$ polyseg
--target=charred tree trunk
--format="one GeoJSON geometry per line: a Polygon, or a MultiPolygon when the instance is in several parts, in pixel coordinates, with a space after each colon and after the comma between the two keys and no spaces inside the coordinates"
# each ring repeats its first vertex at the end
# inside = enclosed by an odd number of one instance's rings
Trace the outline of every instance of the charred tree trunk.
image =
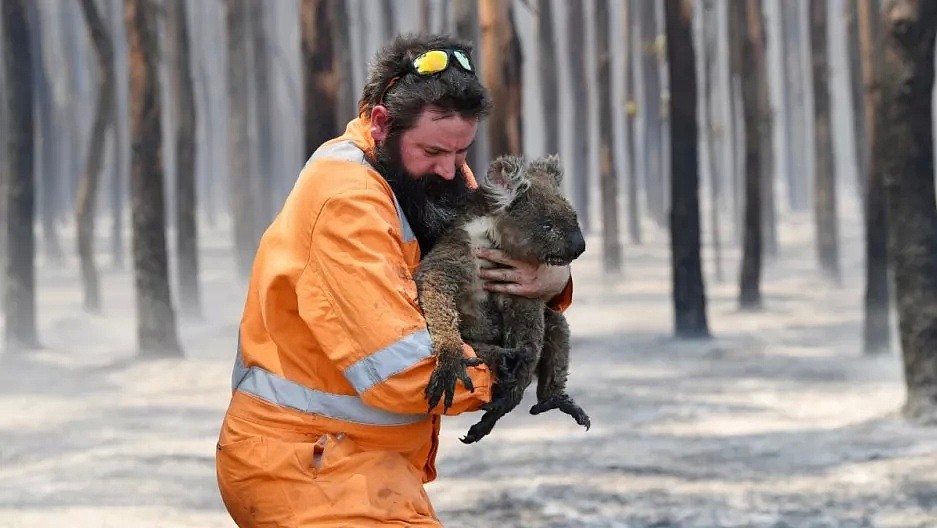
{"type": "Polygon", "coordinates": [[[579,220],[584,232],[588,232],[592,228],[589,194],[590,181],[589,144],[588,131],[591,126],[589,111],[583,111],[589,107],[588,79],[582,54],[582,50],[586,49],[586,29],[583,2],[571,1],[566,3],[567,33],[570,38],[568,45],[572,99],[577,103],[579,109],[572,112],[573,116],[572,131],[583,131],[572,135],[572,158],[569,165],[574,176],[571,183],[572,202],[579,216],[579,220]]]}
{"type": "Polygon", "coordinates": [[[112,48],[114,52],[114,76],[115,82],[114,113],[112,117],[113,172],[110,199],[112,221],[111,230],[111,249],[113,266],[118,269],[124,268],[125,250],[123,234],[124,228],[124,209],[128,164],[127,154],[128,148],[127,115],[128,97],[126,53],[126,38],[123,26],[123,0],[110,0],[111,16],[112,48]]]}
{"type": "Polygon", "coordinates": [[[147,0],[125,0],[128,41],[130,45],[131,140],[132,146],[131,188],[133,216],[133,250],[137,299],[138,339],[141,356],[165,357],[182,355],[176,331],[175,317],[170,295],[165,234],[165,215],[163,195],[163,168],[160,154],[161,126],[157,64],[158,56],[155,6],[147,0]]]}
{"type": "MultiPolygon", "coordinates": [[[[383,23],[384,41],[386,42],[392,39],[395,35],[397,31],[395,21],[393,5],[393,0],[381,0],[380,4],[381,12],[381,18],[383,23]]],[[[307,0],[303,0],[304,4],[305,4],[307,0]]]]}
{"type": "MultiPolygon", "coordinates": [[[[332,45],[335,53],[335,63],[338,68],[338,85],[339,127],[357,116],[357,95],[353,80],[349,17],[347,4],[346,0],[332,0],[331,13],[332,35],[336,42],[332,45]]],[[[336,128],[331,135],[335,135],[340,131],[336,128]]]]}
{"type": "Polygon", "coordinates": [[[803,38],[801,20],[800,2],[796,0],[780,0],[782,27],[781,41],[784,47],[782,54],[783,75],[787,82],[784,90],[785,104],[787,111],[782,115],[788,148],[787,154],[789,171],[787,177],[788,200],[791,208],[796,211],[806,210],[808,206],[808,198],[807,177],[808,171],[806,155],[808,151],[807,134],[807,113],[805,105],[807,96],[805,76],[805,60],[802,43],[803,38]]]}
{"type": "Polygon", "coordinates": [[[599,172],[601,196],[603,253],[603,268],[606,273],[620,273],[622,266],[622,250],[619,240],[617,176],[615,158],[615,142],[612,110],[613,106],[611,90],[611,59],[609,33],[609,11],[608,0],[596,0],[595,21],[596,25],[595,36],[596,62],[599,105],[599,172]]]}
{"type": "Polygon", "coordinates": [[[0,5],[3,28],[3,61],[4,75],[7,85],[5,92],[6,139],[5,166],[3,170],[7,175],[5,200],[7,216],[4,220],[7,244],[4,287],[5,327],[5,342],[8,352],[39,348],[36,320],[34,208],[34,150],[32,65],[30,39],[38,36],[29,34],[25,0],[4,0],[0,5]]]}
{"type": "Polygon", "coordinates": [[[83,285],[84,309],[97,314],[101,309],[99,280],[94,255],[94,240],[97,194],[107,132],[112,120],[114,102],[113,89],[114,85],[113,52],[110,39],[100,14],[93,0],[80,0],[84,18],[89,30],[98,60],[99,72],[99,93],[83,178],[79,186],[76,210],[77,239],[83,285]]]}
{"type": "MultiPolygon", "coordinates": [[[[187,316],[198,316],[201,312],[200,301],[197,216],[196,163],[196,125],[197,113],[191,62],[190,43],[185,3],[181,0],[171,0],[169,10],[175,34],[173,81],[179,104],[176,114],[176,183],[177,273],[177,280],[181,312],[187,316]]],[[[270,185],[264,185],[268,190],[270,185]]]]}
{"type": "Polygon", "coordinates": [[[225,7],[226,12],[228,64],[227,72],[228,90],[228,132],[230,208],[233,228],[236,266],[240,277],[245,278],[249,275],[253,260],[255,248],[254,231],[255,219],[254,197],[251,191],[251,148],[249,138],[248,108],[250,103],[248,88],[248,15],[246,0],[226,0],[225,7]]]}
{"type": "Polygon", "coordinates": [[[634,2],[630,0],[625,0],[623,7],[623,21],[622,25],[624,41],[625,99],[626,114],[625,119],[625,155],[627,166],[627,192],[628,226],[631,243],[638,245],[642,243],[641,231],[640,208],[638,197],[638,176],[636,158],[636,131],[635,122],[637,118],[638,111],[635,74],[636,65],[633,59],[636,46],[640,46],[640,41],[637,37],[633,15],[634,11],[634,2]]]}
{"type": "Polygon", "coordinates": [[[774,170],[775,164],[773,142],[773,117],[770,99],[766,49],[767,41],[762,6],[762,1],[749,6],[749,30],[755,32],[758,44],[756,51],[757,68],[759,73],[757,86],[760,110],[760,122],[758,128],[760,145],[761,179],[761,193],[763,253],[773,256],[778,254],[776,211],[774,192],[774,170]]]}
{"type": "Polygon", "coordinates": [[[816,150],[815,161],[815,192],[814,199],[817,249],[821,269],[826,276],[839,283],[840,276],[836,200],[835,167],[830,121],[830,97],[828,79],[827,34],[827,9],[826,0],[810,0],[811,46],[813,82],[815,137],[816,150]]]}
{"type": "Polygon", "coordinates": [[[335,57],[331,23],[330,4],[327,0],[303,0],[301,8],[302,47],[305,103],[305,155],[309,156],[324,142],[334,137],[338,127],[338,117],[337,112],[339,81],[335,57]]]}
{"type": "Polygon", "coordinates": [[[716,11],[714,0],[704,0],[701,4],[703,20],[702,26],[703,36],[703,49],[704,65],[701,70],[703,75],[702,84],[703,93],[701,99],[703,103],[702,116],[702,122],[707,129],[705,144],[708,152],[708,168],[710,176],[710,185],[711,197],[710,216],[716,280],[721,282],[723,278],[720,231],[719,227],[720,179],[717,164],[717,136],[720,132],[715,115],[713,85],[713,80],[716,75],[717,29],[716,11]]]}
{"type": "Polygon", "coordinates": [[[884,14],[886,36],[884,49],[883,92],[884,113],[881,130],[886,131],[879,143],[883,165],[889,229],[890,259],[894,272],[901,344],[907,392],[904,414],[912,421],[932,425],[937,424],[937,209],[934,184],[933,124],[934,50],[937,25],[937,1],[888,0],[884,14]]]}
{"type": "Polygon", "coordinates": [[[688,0],[666,0],[665,6],[668,66],[672,85],[682,87],[670,97],[670,114],[673,124],[671,140],[671,163],[672,173],[670,227],[672,252],[674,308],[676,336],[686,338],[709,337],[706,313],[706,302],[700,255],[700,225],[698,191],[698,153],[696,68],[691,29],[692,23],[692,6],[688,0]]]}
{"type": "Polygon", "coordinates": [[[889,285],[887,256],[888,228],[885,206],[885,194],[880,146],[882,134],[880,128],[883,124],[879,116],[883,115],[880,81],[884,59],[880,12],[877,0],[860,0],[858,8],[858,19],[863,83],[865,88],[863,113],[857,116],[863,119],[867,133],[866,143],[861,146],[869,152],[865,205],[866,251],[866,287],[864,299],[864,323],[863,342],[865,355],[884,354],[890,350],[891,330],[889,319],[889,285]]]}
{"type": "Polygon", "coordinates": [[[860,46],[859,15],[860,3],[856,0],[847,3],[845,16],[847,17],[847,44],[849,63],[851,105],[853,110],[854,132],[853,136],[855,149],[857,172],[857,187],[860,192],[860,198],[864,201],[869,180],[868,175],[869,156],[868,151],[868,135],[867,124],[864,118],[864,84],[862,70],[860,46]]]}
{"type": "Polygon", "coordinates": [[[428,33],[431,31],[431,17],[430,0],[419,0],[419,26],[421,32],[428,33]]]}
{"type": "Polygon", "coordinates": [[[761,206],[764,163],[762,159],[762,149],[765,145],[761,135],[767,100],[762,97],[761,88],[766,85],[766,71],[763,59],[763,44],[761,28],[761,12],[757,0],[744,0],[732,4],[733,12],[732,23],[738,25],[735,34],[744,36],[744,40],[736,42],[742,51],[742,83],[743,109],[745,117],[745,182],[743,256],[740,277],[740,289],[739,304],[742,309],[757,309],[761,307],[761,296],[760,285],[762,266],[762,223],[764,219],[761,206]]]}
{"type": "Polygon", "coordinates": [[[540,81],[542,89],[542,106],[544,118],[545,150],[546,154],[555,154],[559,152],[559,102],[558,98],[559,80],[555,50],[555,39],[553,25],[552,2],[548,0],[538,0],[537,6],[539,15],[537,39],[538,45],[540,81]]]}
{"type": "Polygon", "coordinates": [[[251,102],[255,110],[256,152],[259,169],[251,180],[251,188],[255,198],[256,219],[252,239],[258,241],[268,226],[273,217],[272,189],[279,175],[274,170],[274,156],[273,99],[269,62],[271,54],[265,27],[265,6],[259,2],[252,2],[250,6],[250,27],[254,58],[253,65],[253,79],[255,94],[251,102]]]}
{"type": "MultiPolygon", "coordinates": [[[[644,104],[643,137],[645,188],[649,216],[660,225],[664,225],[665,220],[664,207],[662,161],[662,110],[661,105],[662,91],[659,66],[659,57],[662,51],[663,41],[659,32],[654,2],[638,1],[638,18],[639,16],[642,44],[642,67],[644,86],[644,104]]],[[[582,47],[576,52],[581,54],[582,47]]]]}
{"type": "Polygon", "coordinates": [[[520,44],[513,21],[513,9],[511,3],[498,0],[481,0],[479,12],[480,17],[484,84],[488,87],[493,103],[493,108],[488,120],[488,126],[490,153],[492,158],[505,154],[520,154],[522,150],[521,109],[521,80],[522,60],[520,44]]]}
{"type": "MultiPolygon", "coordinates": [[[[478,0],[454,0],[455,34],[459,39],[470,42],[478,42],[479,38],[478,31],[478,0]]],[[[484,159],[483,130],[479,130],[477,139],[470,148],[467,154],[468,165],[477,171],[483,171],[488,162],[484,159]]]]}

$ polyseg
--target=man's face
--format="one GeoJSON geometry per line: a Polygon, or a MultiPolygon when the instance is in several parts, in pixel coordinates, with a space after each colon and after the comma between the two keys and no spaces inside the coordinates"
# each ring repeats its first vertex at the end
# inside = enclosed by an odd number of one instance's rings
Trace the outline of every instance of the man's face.
{"type": "Polygon", "coordinates": [[[457,115],[445,115],[426,109],[410,129],[400,133],[390,135],[376,146],[376,156],[380,170],[391,186],[421,243],[433,240],[455,220],[468,198],[469,192],[465,176],[460,168],[465,162],[466,151],[473,141],[477,130],[477,119],[464,119],[457,115]]]}

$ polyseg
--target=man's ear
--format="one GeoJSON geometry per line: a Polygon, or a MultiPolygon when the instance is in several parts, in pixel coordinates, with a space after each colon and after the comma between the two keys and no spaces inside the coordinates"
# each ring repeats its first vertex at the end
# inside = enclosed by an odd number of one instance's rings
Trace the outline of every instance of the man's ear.
{"type": "Polygon", "coordinates": [[[370,116],[371,135],[376,144],[384,141],[388,136],[390,132],[390,118],[389,113],[386,107],[382,105],[376,105],[372,108],[370,116]]]}

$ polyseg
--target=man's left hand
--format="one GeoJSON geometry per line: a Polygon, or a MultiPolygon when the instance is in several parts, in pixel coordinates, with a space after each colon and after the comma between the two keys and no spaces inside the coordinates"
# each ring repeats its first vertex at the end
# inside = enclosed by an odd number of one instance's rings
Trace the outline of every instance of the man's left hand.
{"type": "Polygon", "coordinates": [[[535,299],[549,301],[562,292],[570,278],[570,266],[553,266],[516,260],[508,257],[503,251],[495,249],[476,249],[476,256],[498,264],[504,267],[492,268],[482,268],[479,273],[479,277],[485,281],[484,288],[488,291],[504,293],[535,299]]]}

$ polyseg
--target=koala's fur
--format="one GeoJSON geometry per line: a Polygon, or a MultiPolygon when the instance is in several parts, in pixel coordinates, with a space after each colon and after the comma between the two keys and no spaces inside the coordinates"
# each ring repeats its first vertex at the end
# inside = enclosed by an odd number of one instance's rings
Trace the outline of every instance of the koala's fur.
{"type": "Polygon", "coordinates": [[[487,179],[480,184],[466,210],[423,259],[415,276],[421,305],[433,343],[438,362],[425,393],[432,409],[444,394],[444,407],[450,407],[457,379],[472,388],[465,367],[478,364],[478,360],[463,359],[462,340],[474,347],[479,358],[501,376],[495,385],[495,393],[480,422],[474,425],[462,441],[470,444],[488,434],[498,419],[518,405],[527,386],[538,376],[537,403],[530,411],[534,415],[556,407],[570,415],[581,425],[590,427],[589,417],[565,392],[569,361],[569,327],[563,315],[548,308],[543,301],[484,291],[478,272],[480,266],[491,267],[493,263],[474,257],[473,248],[498,248],[514,259],[556,265],[567,265],[584,251],[585,243],[573,209],[561,192],[562,171],[555,156],[529,161],[513,156],[503,156],[491,163],[487,179]]]}

